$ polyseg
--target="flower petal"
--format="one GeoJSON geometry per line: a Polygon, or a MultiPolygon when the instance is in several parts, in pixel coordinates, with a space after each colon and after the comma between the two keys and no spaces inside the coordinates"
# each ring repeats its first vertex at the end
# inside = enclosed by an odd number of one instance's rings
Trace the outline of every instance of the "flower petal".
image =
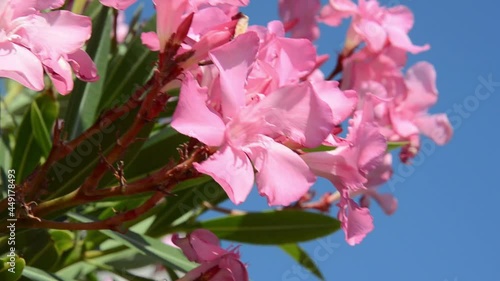
{"type": "Polygon", "coordinates": [[[38,91],[42,90],[44,87],[42,63],[40,61],[34,54],[27,49],[18,45],[7,42],[0,42],[0,77],[5,77],[10,78],[33,90],[38,91]]]}
{"type": "Polygon", "coordinates": [[[267,197],[269,205],[282,205],[286,206],[299,199],[304,194],[305,194],[316,180],[316,178],[307,165],[298,155],[288,148],[283,145],[276,142],[270,138],[265,136],[260,136],[257,142],[249,146],[250,151],[249,155],[257,171],[256,177],[259,193],[267,197]],[[276,171],[283,171],[286,175],[279,173],[276,171]]]}
{"type": "Polygon", "coordinates": [[[250,192],[254,182],[254,173],[252,165],[246,154],[243,151],[235,149],[227,145],[225,145],[218,150],[214,155],[200,164],[195,163],[194,166],[198,172],[211,176],[216,182],[220,184],[227,194],[229,198],[233,203],[238,204],[242,203],[247,197],[250,192]]]}
{"type": "Polygon", "coordinates": [[[342,228],[344,231],[346,240],[349,245],[353,246],[360,243],[368,233],[372,231],[374,227],[373,224],[373,219],[368,208],[364,208],[359,206],[351,199],[346,198],[342,198],[339,204],[340,209],[338,215],[342,228]]]}
{"type": "Polygon", "coordinates": [[[304,83],[296,85],[283,87],[273,92],[252,108],[248,107],[242,112],[240,116],[249,116],[241,118],[244,120],[251,120],[251,116],[262,116],[267,124],[273,124],[275,133],[286,137],[298,143],[307,147],[315,147],[321,144],[331,132],[334,127],[334,123],[332,113],[330,107],[321,99],[316,94],[309,83],[304,83]]]}
{"type": "Polygon", "coordinates": [[[420,132],[430,138],[439,145],[443,145],[447,143],[451,138],[453,134],[453,129],[450,123],[446,114],[436,114],[432,115],[425,115],[417,117],[415,121],[416,126],[419,128],[420,132]]]}
{"type": "Polygon", "coordinates": [[[81,80],[89,82],[96,82],[99,78],[96,67],[94,63],[90,57],[84,50],[79,49],[73,53],[67,55],[68,61],[72,67],[77,77],[81,80]]]}
{"type": "Polygon", "coordinates": [[[159,51],[160,49],[160,42],[158,37],[156,33],[154,32],[145,32],[141,33],[141,40],[143,45],[144,45],[152,51],[159,51]]]}
{"type": "Polygon", "coordinates": [[[244,88],[250,68],[255,60],[259,45],[259,39],[256,33],[252,32],[248,32],[237,37],[233,41],[218,48],[210,52],[210,57],[220,72],[221,100],[222,112],[224,117],[232,117],[239,113],[241,109],[245,104],[245,95],[244,88]]]}
{"type": "Polygon", "coordinates": [[[224,136],[225,126],[219,115],[210,109],[206,103],[208,97],[207,94],[207,89],[199,86],[197,81],[194,78],[191,73],[186,73],[186,78],[183,82],[177,107],[172,118],[171,126],[175,129],[183,134],[193,137],[210,146],[217,146],[221,145],[224,136]]]}

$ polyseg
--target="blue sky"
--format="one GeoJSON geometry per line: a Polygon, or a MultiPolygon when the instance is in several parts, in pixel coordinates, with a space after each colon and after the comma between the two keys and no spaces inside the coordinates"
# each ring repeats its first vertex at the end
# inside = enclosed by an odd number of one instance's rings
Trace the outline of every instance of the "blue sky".
{"type": "MultiPolygon", "coordinates": [[[[432,50],[415,56],[410,56],[409,65],[421,60],[426,60],[434,64],[438,74],[439,103],[430,111],[448,113],[455,130],[454,137],[448,145],[441,147],[430,145],[416,159],[413,168],[395,166],[395,174],[400,180],[384,186],[385,190],[394,194],[399,199],[399,208],[393,216],[385,216],[374,203],[372,209],[375,221],[375,229],[360,245],[353,247],[347,245],[341,232],[322,239],[302,244],[319,266],[327,280],[356,281],[376,280],[391,281],[487,281],[500,280],[500,210],[499,160],[500,149],[497,143],[499,137],[500,101],[500,2],[492,0],[471,2],[445,1],[380,1],[388,6],[397,2],[411,8],[415,15],[415,25],[410,35],[415,44],[429,43],[432,50]]],[[[254,281],[265,280],[297,281],[316,280],[312,275],[296,267],[295,262],[277,248],[248,245],[242,245],[241,250],[242,260],[248,263],[251,277],[254,281]]],[[[251,24],[266,24],[269,20],[278,19],[276,1],[254,0],[244,12],[249,15],[251,24]]],[[[322,26],[322,36],[317,43],[320,52],[334,55],[342,41],[346,25],[339,29],[322,26]]],[[[267,208],[266,201],[254,193],[246,203],[236,208],[256,210],[267,208]]],[[[321,181],[313,188],[319,191],[325,191],[333,188],[325,181],[321,181]]],[[[331,61],[323,70],[328,73],[333,66],[331,61]]],[[[235,208],[228,202],[227,207],[235,208]]]]}

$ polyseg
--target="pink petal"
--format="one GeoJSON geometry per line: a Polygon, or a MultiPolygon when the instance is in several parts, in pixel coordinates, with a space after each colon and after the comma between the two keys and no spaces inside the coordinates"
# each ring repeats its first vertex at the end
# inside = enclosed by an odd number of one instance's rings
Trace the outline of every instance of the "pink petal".
{"type": "Polygon", "coordinates": [[[417,126],[415,125],[414,120],[409,120],[405,118],[399,114],[394,112],[391,112],[390,119],[391,117],[391,122],[394,130],[396,133],[404,138],[407,138],[413,135],[417,135],[419,134],[419,130],[417,126]]]}
{"type": "MultiPolygon", "coordinates": [[[[231,279],[226,279],[229,281],[247,281],[250,279],[249,278],[246,266],[239,260],[229,255],[222,258],[219,264],[219,267],[227,272],[231,273],[230,274],[231,279]]],[[[222,279],[222,276],[217,276],[212,280],[218,280],[225,281],[225,279],[222,279]]]]}
{"type": "Polygon", "coordinates": [[[362,175],[360,173],[355,161],[351,155],[347,155],[350,157],[344,157],[343,155],[348,148],[344,147],[345,148],[338,148],[333,151],[308,153],[301,155],[301,157],[313,171],[315,175],[323,177],[331,181],[335,186],[338,189],[345,187],[353,191],[363,188],[364,183],[366,182],[366,178],[362,175]]]}
{"type": "Polygon", "coordinates": [[[340,209],[338,215],[342,228],[344,231],[346,240],[349,245],[353,246],[360,243],[368,233],[372,231],[374,227],[373,224],[373,219],[368,208],[359,207],[352,199],[342,198],[339,207],[340,209]]]}
{"type": "Polygon", "coordinates": [[[430,138],[439,145],[443,145],[447,143],[451,138],[453,134],[453,129],[450,123],[446,114],[436,114],[432,115],[425,115],[418,117],[415,121],[416,126],[419,128],[420,132],[430,138]]]}
{"type": "Polygon", "coordinates": [[[62,57],[57,60],[44,60],[43,64],[47,73],[51,79],[57,91],[63,95],[65,95],[71,92],[73,88],[74,83],[70,64],[62,57]]]}
{"type": "Polygon", "coordinates": [[[383,162],[384,155],[387,149],[387,142],[385,138],[379,131],[378,127],[375,126],[369,123],[362,123],[357,130],[356,139],[351,141],[355,143],[354,146],[358,151],[358,166],[360,170],[366,173],[374,169],[383,162]]]}
{"type": "Polygon", "coordinates": [[[364,19],[360,19],[357,23],[353,25],[355,30],[366,42],[368,48],[373,52],[377,52],[381,51],[385,44],[387,40],[387,36],[386,32],[383,27],[376,22],[364,19]]]}
{"type": "Polygon", "coordinates": [[[416,112],[425,111],[437,102],[438,96],[438,91],[436,87],[436,72],[432,64],[425,62],[419,62],[407,70],[405,78],[405,83],[408,90],[407,96],[404,102],[404,107],[416,112]]]}
{"type": "Polygon", "coordinates": [[[304,194],[305,194],[316,180],[315,176],[310,170],[306,163],[295,153],[291,150],[283,145],[276,142],[270,138],[264,136],[260,136],[257,143],[254,143],[248,146],[250,150],[249,157],[251,158],[256,170],[258,171],[256,175],[257,185],[260,194],[267,197],[269,205],[282,205],[286,206],[299,199],[304,194]],[[283,171],[286,175],[279,173],[276,171],[283,171]]]}
{"type": "Polygon", "coordinates": [[[328,4],[322,8],[320,13],[319,20],[330,26],[339,26],[344,18],[350,17],[356,13],[358,9],[355,3],[350,0],[330,0],[328,4]]]}
{"type": "Polygon", "coordinates": [[[408,35],[405,31],[398,27],[388,26],[390,27],[384,27],[387,32],[390,41],[393,46],[403,49],[413,54],[417,54],[427,50],[431,48],[428,44],[421,46],[417,46],[412,43],[408,35]]]}
{"type": "Polygon", "coordinates": [[[370,196],[375,200],[380,206],[384,212],[384,213],[388,215],[392,215],[397,209],[398,205],[398,201],[397,200],[392,194],[386,194],[388,193],[381,194],[376,192],[370,196]]]}
{"type": "Polygon", "coordinates": [[[208,107],[206,102],[208,98],[207,93],[207,89],[200,87],[192,75],[188,71],[182,85],[178,104],[172,118],[171,126],[175,129],[183,134],[193,137],[210,146],[217,146],[221,145],[224,136],[225,126],[220,116],[208,107]]]}
{"type": "Polygon", "coordinates": [[[392,156],[390,153],[386,153],[384,157],[383,162],[379,164],[376,168],[368,172],[367,179],[368,180],[365,185],[368,189],[368,190],[377,188],[379,186],[386,182],[391,178],[392,174],[392,156]]]}
{"type": "Polygon", "coordinates": [[[155,0],[154,2],[156,6],[157,16],[157,32],[159,39],[160,44],[159,46],[161,51],[163,51],[166,43],[169,39],[172,34],[176,31],[182,20],[182,16],[186,11],[188,7],[189,2],[186,0],[166,1],[164,0],[155,0]]]}
{"type": "Polygon", "coordinates": [[[31,18],[30,24],[24,25],[22,29],[21,35],[28,37],[27,43],[32,51],[43,59],[45,58],[56,59],[59,55],[72,53],[80,49],[84,44],[86,40],[90,38],[91,30],[91,21],[89,17],[74,14],[68,11],[61,10],[52,12],[39,14],[31,18]]]}
{"type": "Polygon", "coordinates": [[[8,42],[0,42],[0,77],[5,77],[10,78],[33,90],[38,91],[42,90],[44,87],[42,63],[40,61],[35,55],[25,48],[7,41],[8,42]]]}
{"type": "Polygon", "coordinates": [[[195,262],[202,263],[209,262],[215,260],[219,258],[228,252],[220,247],[220,243],[217,237],[211,232],[207,230],[203,229],[198,229],[187,235],[185,238],[180,238],[177,233],[172,236],[172,242],[180,248],[188,259],[195,262]]]}
{"type": "Polygon", "coordinates": [[[392,26],[400,28],[407,33],[410,31],[413,26],[414,22],[414,17],[412,12],[407,6],[398,5],[387,9],[387,13],[385,14],[384,21],[384,26],[392,26]]]}
{"type": "Polygon", "coordinates": [[[62,7],[64,4],[65,0],[37,0],[36,3],[36,8],[37,10],[56,9],[62,7]]]}
{"type": "Polygon", "coordinates": [[[144,45],[152,51],[159,51],[160,49],[160,42],[158,37],[156,33],[154,32],[145,32],[141,33],[141,40],[143,45],[144,45]]]}
{"type": "Polygon", "coordinates": [[[222,112],[224,117],[231,117],[236,115],[245,104],[245,96],[244,87],[250,68],[255,60],[259,44],[259,39],[256,33],[252,32],[248,32],[237,37],[231,42],[220,47],[215,50],[211,51],[210,56],[212,60],[220,72],[220,84],[222,92],[221,99],[222,112]]]}
{"type": "Polygon", "coordinates": [[[321,144],[331,132],[334,126],[333,117],[330,107],[321,99],[314,92],[311,85],[307,83],[303,83],[298,85],[282,87],[269,95],[255,106],[246,108],[241,114],[248,117],[242,119],[251,119],[251,116],[262,116],[266,123],[273,125],[275,133],[282,135],[298,143],[307,147],[315,147],[321,144]]]}
{"type": "Polygon", "coordinates": [[[310,73],[316,65],[316,50],[312,42],[306,39],[284,38],[277,38],[274,42],[278,51],[277,55],[273,49],[269,54],[272,58],[278,55],[278,58],[275,64],[271,63],[278,73],[280,81],[280,86],[288,84],[295,84],[304,76],[310,73]]]}
{"type": "Polygon", "coordinates": [[[96,67],[94,63],[88,54],[80,49],[68,55],[68,61],[72,67],[77,77],[81,80],[89,82],[96,82],[99,78],[96,67]]]}
{"type": "Polygon", "coordinates": [[[358,101],[358,96],[356,92],[351,90],[341,91],[338,87],[338,82],[334,81],[327,81],[323,80],[312,84],[314,90],[321,99],[327,103],[330,107],[333,114],[333,120],[335,125],[339,125],[352,114],[357,105],[358,101]]]}
{"type": "Polygon", "coordinates": [[[252,165],[246,154],[242,151],[226,145],[218,150],[214,155],[200,164],[195,163],[194,166],[198,172],[211,176],[216,182],[220,184],[227,194],[229,198],[233,203],[238,204],[242,203],[247,197],[250,192],[254,182],[254,173],[252,165]]]}
{"type": "Polygon", "coordinates": [[[106,6],[111,7],[118,10],[124,10],[126,9],[137,1],[138,0],[99,0],[102,4],[106,6]]]}

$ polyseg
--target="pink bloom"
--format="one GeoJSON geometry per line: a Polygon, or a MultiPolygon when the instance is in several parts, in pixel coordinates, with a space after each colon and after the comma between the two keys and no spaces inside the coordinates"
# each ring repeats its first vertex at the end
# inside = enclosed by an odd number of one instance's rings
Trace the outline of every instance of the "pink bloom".
{"type": "Polygon", "coordinates": [[[382,134],[386,136],[389,141],[411,141],[410,146],[402,151],[404,160],[418,152],[419,142],[419,134],[423,134],[429,137],[442,146],[452,137],[452,128],[445,114],[428,115],[427,110],[437,102],[436,75],[433,66],[425,62],[418,63],[409,69],[404,76],[401,70],[406,61],[406,56],[402,50],[393,47],[389,47],[376,55],[365,48],[344,61],[343,89],[355,89],[361,95],[358,108],[362,108],[367,94],[372,94],[386,101],[374,105],[374,120],[380,128],[382,134]]]}
{"type": "Polygon", "coordinates": [[[342,18],[349,16],[353,16],[353,20],[348,32],[345,49],[344,52],[349,52],[364,41],[371,52],[379,52],[388,44],[415,54],[429,49],[429,45],[419,46],[413,45],[408,35],[414,23],[413,13],[407,7],[400,5],[389,8],[381,7],[377,0],[360,0],[355,10],[355,4],[348,0],[330,0],[328,5],[324,7],[321,13],[321,20],[327,24],[336,26],[340,24],[342,18]]]}
{"type": "Polygon", "coordinates": [[[356,112],[355,117],[350,121],[349,134],[345,143],[333,150],[324,152],[306,153],[301,156],[316,175],[329,179],[339,191],[341,198],[338,205],[340,209],[338,215],[340,221],[346,237],[346,241],[351,245],[359,244],[363,239],[373,228],[373,221],[368,208],[360,206],[350,198],[351,193],[362,192],[366,189],[369,173],[382,164],[387,145],[385,138],[380,134],[378,129],[372,121],[373,117],[370,109],[372,106],[367,103],[363,111],[356,112]]]}
{"type": "Polygon", "coordinates": [[[95,66],[89,56],[81,49],[85,42],[90,37],[91,27],[91,22],[89,18],[71,13],[63,10],[44,13],[40,13],[36,9],[56,8],[61,5],[62,1],[40,1],[36,3],[32,1],[10,0],[0,2],[1,17],[0,22],[0,76],[11,78],[33,90],[42,90],[44,86],[43,79],[43,68],[47,72],[58,91],[62,94],[68,94],[73,88],[72,69],[79,79],[90,82],[98,80],[95,66]]]}
{"type": "Polygon", "coordinates": [[[137,1],[138,0],[98,0],[102,3],[101,4],[106,6],[111,7],[118,10],[124,10],[126,9],[137,1]]]}
{"type": "Polygon", "coordinates": [[[189,65],[196,63],[208,55],[208,51],[229,41],[233,35],[236,22],[237,21],[233,20],[220,9],[215,7],[209,7],[195,12],[188,0],[181,0],[177,1],[157,1],[156,5],[157,13],[157,32],[147,32],[141,34],[142,43],[152,50],[155,51],[165,52],[166,45],[174,33],[187,33],[187,38],[176,38],[175,44],[181,44],[183,40],[181,53],[187,51],[195,51],[195,55],[190,60],[182,65],[185,68],[189,65]],[[189,18],[191,20],[190,25],[181,26],[182,22],[189,18]]]}
{"type": "Polygon", "coordinates": [[[212,176],[224,189],[232,201],[237,204],[245,200],[254,182],[254,167],[257,171],[256,176],[257,186],[261,194],[266,196],[270,205],[287,205],[296,200],[309,189],[315,180],[314,176],[301,158],[281,142],[289,140],[306,147],[314,147],[320,144],[333,129],[334,123],[330,108],[314,91],[309,83],[281,87],[265,96],[261,96],[257,101],[251,99],[252,93],[245,94],[245,82],[255,60],[260,41],[253,31],[239,36],[231,42],[211,52],[211,58],[221,74],[209,93],[207,88],[201,88],[189,74],[182,87],[178,106],[173,117],[172,126],[181,133],[197,138],[205,144],[219,148],[217,152],[201,164],[195,164],[195,168],[200,172],[212,176]],[[279,170],[287,172],[287,178],[275,173],[279,170]],[[214,102],[220,106],[215,107],[211,106],[214,102]]]}
{"type": "Polygon", "coordinates": [[[285,23],[285,25],[291,25],[291,36],[295,38],[304,38],[313,41],[319,37],[320,32],[316,21],[316,17],[321,5],[319,0],[279,0],[279,8],[280,16],[285,23]]]}
{"type": "Polygon", "coordinates": [[[200,266],[187,273],[181,280],[185,281],[202,280],[232,280],[245,281],[249,280],[248,273],[245,265],[240,260],[239,253],[235,250],[226,250],[221,248],[219,240],[212,232],[202,229],[198,229],[189,234],[185,238],[181,238],[176,234],[173,235],[172,242],[176,245],[181,248],[183,252],[190,261],[200,263],[200,266]]]}

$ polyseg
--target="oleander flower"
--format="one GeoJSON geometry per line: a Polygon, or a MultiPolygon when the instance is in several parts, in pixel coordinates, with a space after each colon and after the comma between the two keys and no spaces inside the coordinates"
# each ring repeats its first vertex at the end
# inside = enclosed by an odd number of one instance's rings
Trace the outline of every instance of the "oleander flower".
{"type": "Polygon", "coordinates": [[[48,1],[2,0],[0,4],[0,76],[10,78],[33,90],[39,91],[44,88],[43,74],[44,70],[49,76],[58,92],[62,94],[68,94],[73,88],[73,72],[83,81],[92,82],[98,79],[96,67],[89,56],[81,49],[90,36],[91,30],[91,22],[90,18],[62,10],[43,13],[39,10],[58,8],[65,2],[60,0],[48,1]]]}

